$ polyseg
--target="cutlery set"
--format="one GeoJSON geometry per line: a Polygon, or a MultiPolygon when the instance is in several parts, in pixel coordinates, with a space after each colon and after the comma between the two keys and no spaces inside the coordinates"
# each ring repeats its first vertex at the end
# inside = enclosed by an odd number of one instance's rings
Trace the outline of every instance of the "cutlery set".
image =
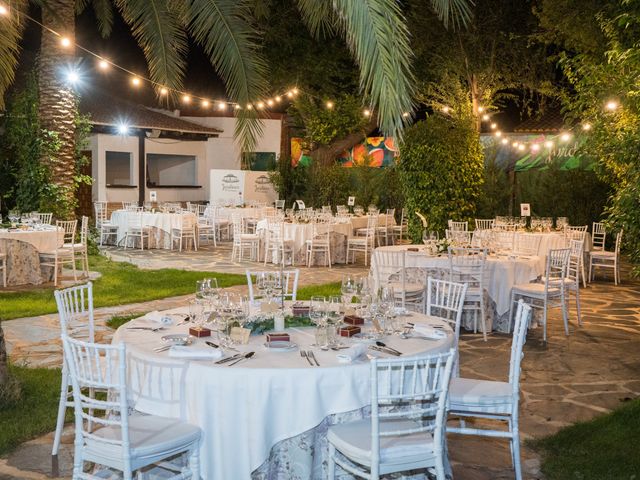
{"type": "Polygon", "coordinates": [[[312,367],[313,366],[315,361],[315,366],[320,366],[320,365],[313,351],[311,350],[306,351],[304,350],[300,350],[301,357],[306,358],[306,359],[312,367]]]}
{"type": "Polygon", "coordinates": [[[231,366],[236,364],[245,359],[249,359],[255,355],[255,352],[252,351],[245,354],[239,353],[229,357],[219,360],[214,363],[219,364],[227,364],[227,366],[231,366]]]}

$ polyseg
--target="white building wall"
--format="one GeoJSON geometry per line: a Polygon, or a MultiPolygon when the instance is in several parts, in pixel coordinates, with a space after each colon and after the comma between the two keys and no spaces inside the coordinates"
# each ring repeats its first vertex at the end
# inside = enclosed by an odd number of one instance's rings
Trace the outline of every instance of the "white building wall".
{"type": "Polygon", "coordinates": [[[91,136],[92,158],[92,168],[94,179],[93,194],[95,200],[111,202],[132,201],[138,201],[139,172],[138,145],[138,138],[135,136],[128,136],[104,134],[95,134],[91,136]],[[106,185],[106,151],[130,152],[132,155],[131,167],[132,171],[132,184],[136,188],[108,188],[106,185]]]}

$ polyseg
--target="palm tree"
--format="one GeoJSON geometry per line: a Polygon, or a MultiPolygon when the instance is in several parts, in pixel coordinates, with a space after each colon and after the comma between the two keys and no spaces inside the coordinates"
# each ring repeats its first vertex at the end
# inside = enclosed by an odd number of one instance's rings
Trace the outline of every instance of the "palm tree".
{"type": "MultiPolygon", "coordinates": [[[[73,49],[61,47],[60,39],[46,29],[62,33],[73,43],[75,31],[75,14],[82,11],[90,3],[95,11],[101,33],[106,36],[110,33],[115,7],[125,20],[143,51],[148,65],[150,78],[160,86],[181,91],[185,72],[188,34],[203,48],[225,84],[230,99],[242,106],[266,95],[268,89],[266,78],[267,67],[260,53],[259,38],[252,19],[252,12],[258,3],[267,8],[269,0],[38,0],[42,8],[43,30],[39,66],[41,127],[57,132],[61,147],[56,159],[50,161],[53,182],[65,190],[72,185],[73,175],[75,95],[60,74],[61,62],[73,61],[73,49]]],[[[339,32],[345,39],[360,68],[360,85],[362,93],[376,113],[379,126],[388,135],[399,135],[408,118],[402,114],[413,109],[411,59],[408,30],[398,0],[296,0],[303,18],[313,33],[320,35],[326,31],[339,32]]],[[[19,53],[19,43],[24,26],[28,0],[11,0],[10,5],[4,4],[8,14],[0,17],[0,108],[5,90],[12,83],[19,53]]],[[[445,24],[466,24],[470,17],[470,0],[431,0],[433,7],[445,24]]],[[[235,135],[249,151],[262,128],[253,110],[241,109],[235,135]]]]}

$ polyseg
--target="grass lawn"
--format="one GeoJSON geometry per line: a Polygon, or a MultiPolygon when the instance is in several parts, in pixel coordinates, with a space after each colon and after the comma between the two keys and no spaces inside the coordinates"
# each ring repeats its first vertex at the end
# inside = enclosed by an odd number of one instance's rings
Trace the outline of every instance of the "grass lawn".
{"type": "MultiPolygon", "coordinates": [[[[23,442],[31,439],[39,435],[53,431],[55,427],[59,397],[61,376],[59,369],[32,368],[22,367],[12,365],[10,370],[20,383],[22,388],[22,396],[19,401],[8,405],[0,405],[0,455],[4,454],[13,449],[23,442]]],[[[67,421],[71,421],[74,417],[71,408],[67,412],[67,421]]]]}
{"type": "Polygon", "coordinates": [[[640,478],[640,399],[636,399],[611,413],[586,422],[581,422],[563,429],[554,435],[531,442],[531,446],[542,453],[542,471],[549,480],[571,479],[580,480],[623,480],[640,478]]]}
{"type": "MultiPolygon", "coordinates": [[[[242,275],[211,272],[187,271],[175,269],[143,270],[129,263],[109,261],[105,256],[90,256],[90,270],[101,272],[102,276],[94,282],[94,307],[112,306],[146,301],[187,294],[195,292],[195,282],[204,278],[216,277],[221,288],[246,283],[246,277],[242,275]]],[[[5,320],[53,313],[57,311],[53,294],[54,287],[50,287],[16,292],[0,293],[0,319],[5,320]]]]}

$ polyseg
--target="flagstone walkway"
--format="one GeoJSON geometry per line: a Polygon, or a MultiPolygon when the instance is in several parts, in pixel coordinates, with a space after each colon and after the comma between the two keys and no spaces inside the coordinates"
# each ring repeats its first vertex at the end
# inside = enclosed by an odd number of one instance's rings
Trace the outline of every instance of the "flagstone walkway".
{"type": "MultiPolygon", "coordinates": [[[[561,317],[556,310],[551,312],[549,323],[549,340],[546,346],[541,343],[542,329],[531,329],[524,350],[521,383],[521,432],[524,440],[549,435],[562,427],[605,413],[629,400],[640,396],[640,280],[630,280],[628,272],[623,270],[623,284],[616,287],[610,280],[600,280],[581,290],[583,326],[578,327],[572,302],[570,336],[564,336],[561,317]]],[[[450,435],[449,449],[456,479],[481,480],[513,478],[506,441],[450,435]]],[[[3,323],[13,361],[25,361],[33,365],[56,366],[60,364],[57,316],[48,316],[12,320],[3,323]]],[[[510,336],[502,334],[492,334],[487,343],[478,335],[463,333],[461,339],[461,374],[466,377],[506,380],[508,372],[510,336]]],[[[50,454],[51,434],[24,444],[9,456],[0,459],[0,479],[44,479],[50,471],[50,454]]],[[[213,252],[194,252],[188,260],[167,252],[139,252],[126,251],[127,259],[143,268],[175,267],[196,269],[242,273],[247,265],[234,264],[224,265],[225,260],[213,252]]],[[[113,315],[164,309],[183,304],[189,295],[139,304],[97,309],[96,316],[100,338],[107,341],[111,332],[103,323],[113,315]]],[[[325,268],[301,269],[301,283],[305,285],[339,280],[346,271],[364,271],[364,266],[337,267],[330,270],[325,268]]],[[[541,479],[538,456],[525,445],[522,456],[526,479],[541,479]]],[[[72,438],[70,434],[65,437],[60,459],[62,473],[68,474],[71,460],[72,438]]],[[[115,260],[124,260],[122,251],[108,251],[115,260]]]]}

